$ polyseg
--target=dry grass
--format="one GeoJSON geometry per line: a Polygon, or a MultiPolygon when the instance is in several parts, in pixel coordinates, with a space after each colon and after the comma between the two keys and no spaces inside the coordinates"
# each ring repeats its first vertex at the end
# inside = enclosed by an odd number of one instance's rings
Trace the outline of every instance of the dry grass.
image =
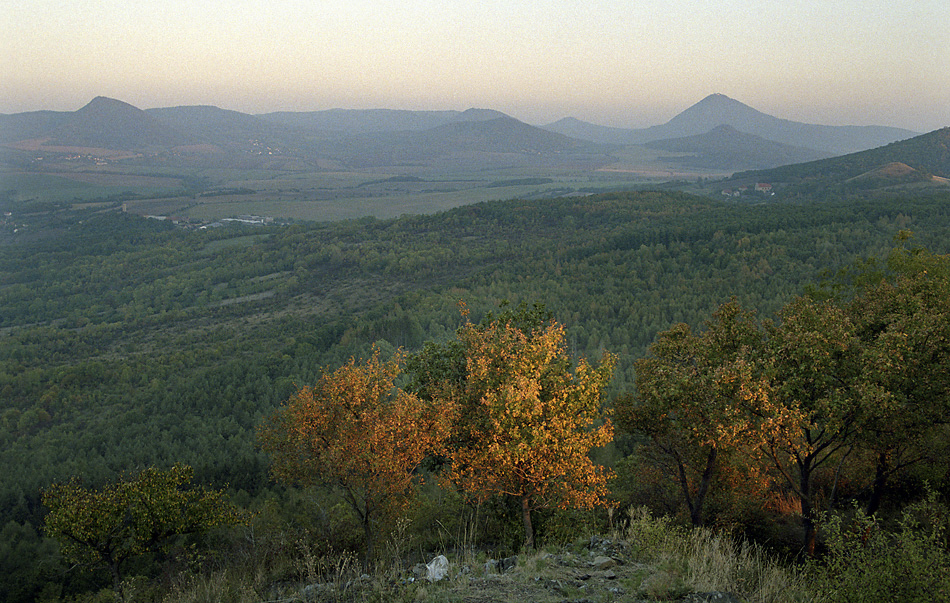
{"type": "Polygon", "coordinates": [[[474,555],[466,532],[448,537],[444,552],[451,561],[449,577],[434,584],[413,573],[399,558],[406,549],[408,524],[397,525],[390,536],[388,561],[366,576],[351,557],[321,558],[302,545],[293,553],[291,562],[296,580],[275,583],[259,571],[226,571],[204,577],[197,576],[177,586],[162,599],[163,603],[259,603],[264,601],[286,603],[336,601],[368,602],[399,601],[419,603],[466,602],[556,603],[567,600],[614,601],[675,601],[692,592],[727,591],[750,603],[810,603],[815,600],[799,572],[775,560],[759,546],[707,529],[686,530],[664,517],[653,517],[646,509],[631,509],[624,520],[615,521],[615,530],[605,539],[582,540],[568,547],[519,555],[516,567],[500,574],[485,567],[483,555],[474,555]],[[607,572],[594,567],[593,560],[605,555],[620,562],[607,572]]]}

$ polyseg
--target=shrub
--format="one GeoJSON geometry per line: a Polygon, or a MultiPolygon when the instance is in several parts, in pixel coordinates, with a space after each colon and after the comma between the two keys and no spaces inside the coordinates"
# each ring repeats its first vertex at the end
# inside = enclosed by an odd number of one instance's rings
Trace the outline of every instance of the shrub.
{"type": "Polygon", "coordinates": [[[932,491],[922,502],[911,505],[905,510],[895,530],[888,530],[877,516],[864,514],[859,508],[849,523],[839,516],[830,517],[823,525],[827,540],[828,551],[822,560],[811,567],[819,601],[830,603],[875,603],[886,600],[905,603],[943,601],[950,601],[950,555],[945,538],[947,517],[946,509],[939,506],[932,491]]]}

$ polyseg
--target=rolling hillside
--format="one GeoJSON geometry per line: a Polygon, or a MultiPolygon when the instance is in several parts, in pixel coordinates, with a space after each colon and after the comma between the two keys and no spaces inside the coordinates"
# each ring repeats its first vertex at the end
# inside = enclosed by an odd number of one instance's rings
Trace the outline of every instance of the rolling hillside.
{"type": "Polygon", "coordinates": [[[13,147],[44,153],[52,153],[78,149],[148,152],[145,160],[168,165],[201,167],[233,165],[237,167],[282,168],[327,162],[338,167],[358,169],[435,162],[452,163],[466,169],[488,165],[522,166],[527,165],[601,165],[613,161],[600,146],[531,126],[496,111],[480,110],[433,112],[393,111],[332,111],[308,113],[284,113],[255,116],[211,106],[190,106],[142,110],[126,103],[99,96],[80,110],[70,113],[41,112],[0,117],[0,140],[13,147]]]}
{"type": "Polygon", "coordinates": [[[680,162],[684,165],[695,167],[726,170],[744,169],[751,166],[762,169],[830,157],[829,153],[779,143],[757,136],[743,133],[728,125],[721,125],[704,134],[679,138],[648,142],[645,147],[686,154],[672,159],[680,162]]]}
{"type": "Polygon", "coordinates": [[[325,111],[303,112],[277,112],[258,115],[259,118],[269,122],[334,136],[386,132],[421,131],[457,122],[484,121],[505,117],[503,113],[493,110],[471,109],[464,111],[420,111],[380,109],[362,110],[330,109],[325,111]]]}
{"type": "Polygon", "coordinates": [[[877,189],[906,184],[921,185],[946,186],[950,173],[950,126],[906,140],[893,143],[878,148],[833,158],[764,170],[738,173],[733,176],[732,183],[767,182],[784,185],[794,191],[825,188],[832,189],[850,188],[857,190],[877,189]]]}

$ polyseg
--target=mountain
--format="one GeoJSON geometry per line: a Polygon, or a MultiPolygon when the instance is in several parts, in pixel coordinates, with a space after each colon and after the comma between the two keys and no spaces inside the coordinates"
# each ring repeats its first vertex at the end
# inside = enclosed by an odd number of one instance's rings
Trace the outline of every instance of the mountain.
{"type": "Polygon", "coordinates": [[[197,140],[180,132],[165,123],[128,103],[100,96],[94,99],[76,112],[70,114],[49,132],[51,145],[78,147],[89,147],[126,150],[140,150],[150,147],[172,147],[193,143],[197,140]]]}
{"type": "Polygon", "coordinates": [[[608,154],[618,145],[647,145],[684,155],[672,159],[686,166],[730,170],[772,167],[885,144],[914,133],[893,128],[813,126],[772,117],[718,93],[703,99],[665,124],[639,130],[602,127],[569,118],[540,129],[490,109],[470,109],[465,111],[335,110],[308,112],[282,112],[252,115],[211,106],[185,106],[144,110],[114,99],[98,97],[74,113],[44,111],[0,116],[0,142],[7,147],[8,161],[34,162],[33,152],[57,153],[56,147],[89,147],[141,154],[150,165],[297,169],[318,166],[329,169],[410,165],[441,161],[441,167],[469,169],[473,166],[560,166],[572,168],[591,168],[616,162],[608,154]]]}
{"type": "Polygon", "coordinates": [[[500,112],[492,110],[472,109],[464,111],[417,111],[380,109],[366,110],[355,110],[333,109],[332,110],[309,112],[278,112],[259,115],[261,119],[286,126],[337,135],[342,134],[347,135],[386,132],[421,131],[457,122],[486,121],[508,116],[500,112]]]}
{"type": "Polygon", "coordinates": [[[738,173],[733,176],[732,182],[767,182],[789,186],[796,190],[820,187],[839,187],[860,189],[881,188],[891,185],[923,183],[944,186],[950,178],[950,127],[873,149],[817,161],[762,170],[738,173]]]}
{"type": "Polygon", "coordinates": [[[590,141],[602,144],[625,145],[639,145],[647,140],[640,134],[641,130],[635,130],[597,125],[571,117],[567,117],[548,125],[542,126],[545,130],[565,135],[573,138],[590,141]]]}
{"type": "Polygon", "coordinates": [[[771,116],[721,94],[712,94],[674,117],[664,124],[642,129],[628,129],[626,135],[619,129],[594,126],[583,122],[562,120],[544,127],[549,130],[604,143],[643,144],[653,141],[703,134],[720,125],[729,125],[737,130],[779,143],[839,155],[874,148],[919,134],[905,129],[877,126],[828,126],[800,123],[771,116]]]}
{"type": "Polygon", "coordinates": [[[728,125],[720,125],[704,134],[647,142],[645,147],[688,155],[664,158],[692,167],[722,170],[761,169],[831,157],[829,153],[783,144],[741,132],[728,125]]]}
{"type": "Polygon", "coordinates": [[[50,111],[35,111],[13,114],[0,114],[0,143],[8,143],[37,138],[45,137],[62,122],[67,119],[70,113],[50,111]]]}
{"type": "Polygon", "coordinates": [[[144,112],[179,131],[186,132],[203,141],[221,145],[228,145],[249,140],[285,137],[291,135],[287,127],[267,122],[257,117],[236,111],[221,109],[214,106],[181,106],[170,108],[149,109],[144,112]]]}
{"type": "Polygon", "coordinates": [[[356,167],[369,167],[433,161],[474,161],[482,165],[515,165],[555,163],[608,163],[612,161],[601,148],[588,142],[549,132],[507,116],[484,120],[460,120],[424,130],[359,134],[344,138],[327,149],[337,149],[338,158],[342,163],[356,167]]]}

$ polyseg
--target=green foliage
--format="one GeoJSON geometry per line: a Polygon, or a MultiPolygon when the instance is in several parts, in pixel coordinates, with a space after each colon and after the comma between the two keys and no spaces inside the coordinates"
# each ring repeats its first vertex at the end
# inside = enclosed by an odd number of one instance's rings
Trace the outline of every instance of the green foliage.
{"type": "Polygon", "coordinates": [[[658,465],[667,467],[671,478],[679,483],[694,526],[702,523],[705,498],[717,473],[721,454],[753,445],[756,415],[761,413],[764,388],[755,365],[764,338],[753,313],[743,310],[734,299],[717,309],[701,334],[694,334],[688,325],[681,323],[659,334],[649,349],[649,355],[634,362],[637,375],[635,395],[621,395],[615,402],[617,424],[626,430],[648,436],[665,459],[658,465]]]}
{"type": "MultiPolygon", "coordinates": [[[[267,459],[254,448],[256,424],[303,384],[315,383],[323,367],[368,354],[374,342],[417,352],[426,341],[451,342],[459,322],[457,304],[464,297],[476,322],[503,301],[541,300],[566,325],[566,348],[572,361],[610,350],[619,356],[611,392],[627,389],[634,381],[633,365],[659,333],[680,322],[696,327],[733,294],[743,307],[769,316],[809,282],[860,257],[884,257],[897,230],[913,229],[917,243],[942,254],[950,237],[949,196],[802,205],[739,206],[677,193],[639,192],[556,199],[480,203],[429,216],[254,228],[233,227],[194,232],[125,214],[67,210],[31,217],[28,230],[0,234],[0,428],[0,520],[38,528],[43,523],[38,493],[51,483],[80,475],[87,484],[103,484],[128,468],[188,463],[201,483],[226,483],[247,500],[267,495],[267,459]]],[[[0,574],[23,571],[7,559],[0,574]]],[[[936,480],[942,479],[930,463],[920,467],[936,480]]],[[[931,432],[936,444],[947,438],[931,432]]]]}
{"type": "Polygon", "coordinates": [[[950,600],[950,552],[947,540],[948,518],[947,509],[938,504],[935,493],[931,492],[924,501],[907,506],[895,528],[888,528],[878,516],[865,514],[861,509],[855,509],[853,517],[847,522],[841,515],[830,516],[821,526],[826,536],[828,550],[823,559],[812,564],[811,576],[820,601],[828,603],[875,603],[886,600],[912,603],[950,600]]]}
{"type": "Polygon", "coordinates": [[[54,484],[43,493],[43,504],[49,508],[45,523],[46,535],[60,540],[64,557],[73,563],[105,565],[110,569],[117,595],[121,599],[121,567],[127,560],[161,548],[174,536],[203,532],[216,527],[243,521],[240,512],[224,500],[224,492],[199,488],[183,489],[192,479],[191,467],[177,465],[166,471],[151,468],[98,490],[85,488],[76,480],[63,484],[54,484]]]}

